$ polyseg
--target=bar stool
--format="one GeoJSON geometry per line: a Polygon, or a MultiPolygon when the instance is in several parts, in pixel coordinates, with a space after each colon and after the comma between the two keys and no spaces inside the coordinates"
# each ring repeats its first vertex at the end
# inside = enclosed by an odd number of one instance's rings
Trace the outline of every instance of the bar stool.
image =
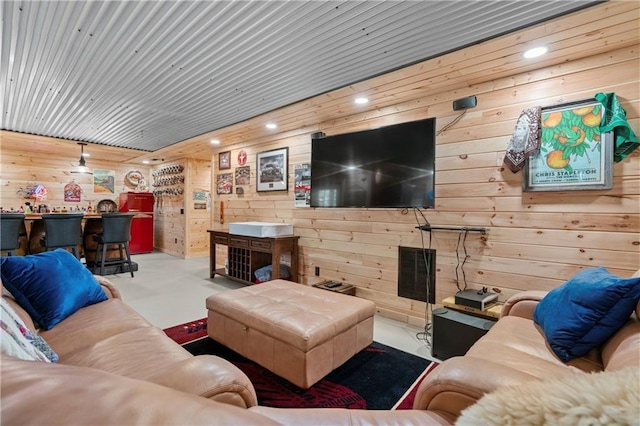
{"type": "Polygon", "coordinates": [[[125,272],[124,267],[127,263],[132,277],[134,277],[133,269],[129,249],[129,242],[131,238],[130,230],[134,213],[102,213],[102,220],[103,232],[93,236],[93,240],[97,242],[96,251],[96,256],[93,265],[93,273],[96,273],[98,263],[100,260],[100,275],[103,275],[105,265],[120,265],[122,272],[125,272]],[[108,245],[118,245],[119,258],[107,260],[107,249],[108,245]],[[126,254],[126,259],[123,254],[123,247],[126,254]]]}
{"type": "Polygon", "coordinates": [[[82,243],[82,226],[83,214],[42,214],[45,234],[41,244],[49,251],[59,248],[71,249],[71,250],[78,260],[80,260],[80,254],[78,248],[82,243]]]}
{"type": "Polygon", "coordinates": [[[0,252],[7,252],[9,256],[16,256],[16,250],[20,245],[19,237],[21,228],[24,222],[25,214],[5,213],[0,213],[0,241],[0,252]]]}

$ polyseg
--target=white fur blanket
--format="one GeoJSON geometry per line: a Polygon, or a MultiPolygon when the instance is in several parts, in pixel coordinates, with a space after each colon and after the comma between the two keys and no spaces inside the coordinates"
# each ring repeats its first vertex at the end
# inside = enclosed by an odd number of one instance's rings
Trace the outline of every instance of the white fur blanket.
{"type": "Polygon", "coordinates": [[[486,395],[475,404],[465,409],[455,424],[461,426],[490,425],[565,425],[569,426],[604,425],[640,425],[640,367],[628,367],[618,371],[609,371],[589,374],[585,373],[578,373],[558,378],[532,382],[522,385],[505,387],[486,395]]]}

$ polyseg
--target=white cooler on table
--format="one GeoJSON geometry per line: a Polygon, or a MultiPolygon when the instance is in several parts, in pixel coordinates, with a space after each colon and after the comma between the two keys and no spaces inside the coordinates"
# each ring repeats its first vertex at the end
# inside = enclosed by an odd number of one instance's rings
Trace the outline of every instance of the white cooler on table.
{"type": "Polygon", "coordinates": [[[293,225],[280,223],[252,222],[234,222],[229,224],[229,234],[257,237],[270,237],[289,236],[293,235],[293,225]]]}

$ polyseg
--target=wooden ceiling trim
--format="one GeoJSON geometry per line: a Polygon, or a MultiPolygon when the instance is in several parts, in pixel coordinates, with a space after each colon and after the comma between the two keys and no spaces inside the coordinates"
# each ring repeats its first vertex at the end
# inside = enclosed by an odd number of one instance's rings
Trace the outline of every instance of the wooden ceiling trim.
{"type": "MultiPolygon", "coordinates": [[[[0,130],[0,146],[2,149],[19,150],[24,150],[28,145],[28,151],[39,153],[45,155],[49,154],[67,156],[76,160],[80,158],[80,149],[77,141],[49,137],[2,130],[0,130]]],[[[127,148],[123,148],[91,143],[87,143],[84,151],[92,155],[86,159],[88,163],[93,158],[103,161],[113,161],[116,157],[121,163],[135,162],[134,160],[140,156],[143,151],[127,148]]],[[[150,153],[143,154],[148,157],[150,153]]]]}

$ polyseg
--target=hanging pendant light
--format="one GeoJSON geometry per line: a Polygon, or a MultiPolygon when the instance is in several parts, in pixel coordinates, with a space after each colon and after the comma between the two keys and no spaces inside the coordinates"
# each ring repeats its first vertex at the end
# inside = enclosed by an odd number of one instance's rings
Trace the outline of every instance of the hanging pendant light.
{"type": "Polygon", "coordinates": [[[81,146],[81,154],[79,162],[79,165],[72,168],[71,173],[76,174],[88,174],[93,175],[93,174],[92,170],[88,167],[86,166],[83,149],[84,146],[88,144],[84,143],[79,143],[77,144],[81,146]]]}

